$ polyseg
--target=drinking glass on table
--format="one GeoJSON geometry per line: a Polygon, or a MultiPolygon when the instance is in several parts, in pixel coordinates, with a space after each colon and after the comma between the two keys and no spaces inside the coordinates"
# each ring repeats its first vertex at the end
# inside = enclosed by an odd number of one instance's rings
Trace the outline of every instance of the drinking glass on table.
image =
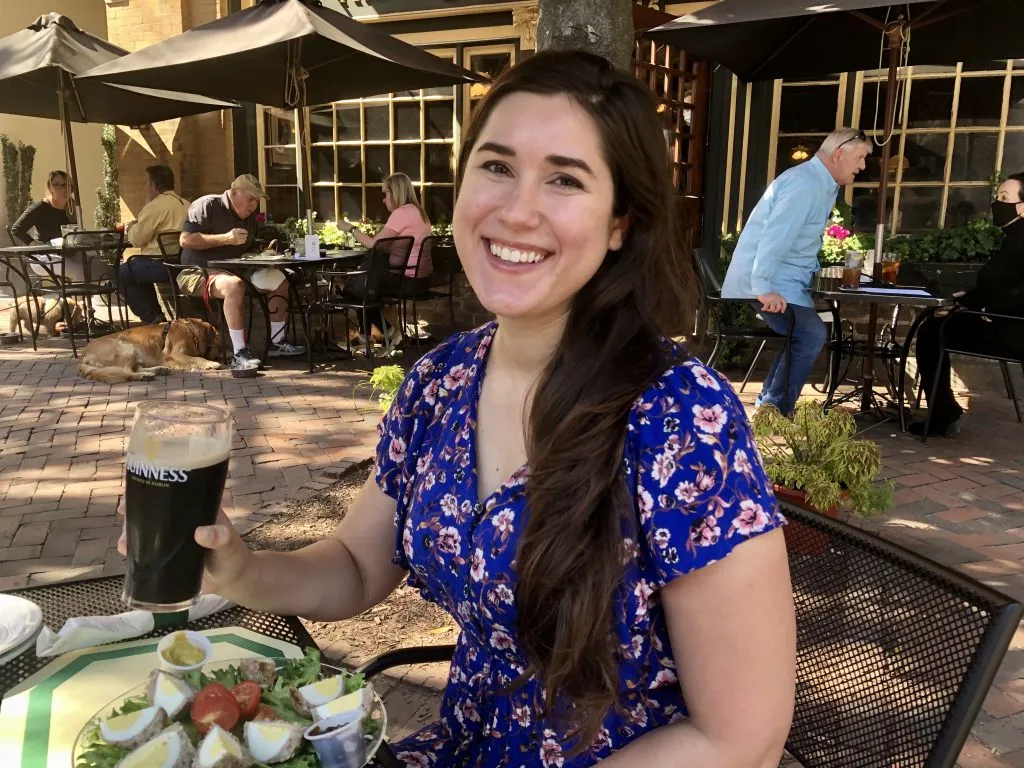
{"type": "Polygon", "coordinates": [[[863,266],[863,255],[855,251],[848,251],[845,258],[841,285],[845,288],[855,289],[860,287],[860,278],[863,266]]]}
{"type": "Polygon", "coordinates": [[[881,271],[883,283],[890,285],[895,285],[898,279],[899,270],[900,266],[900,262],[891,255],[886,254],[881,261],[881,271]]]}
{"type": "Polygon", "coordinates": [[[127,540],[127,569],[122,599],[132,608],[156,612],[182,611],[193,605],[200,592],[206,551],[194,541],[195,528],[215,524],[227,475],[231,438],[231,418],[227,411],[213,406],[150,400],[138,405],[129,437],[125,478],[125,529],[127,540]]]}

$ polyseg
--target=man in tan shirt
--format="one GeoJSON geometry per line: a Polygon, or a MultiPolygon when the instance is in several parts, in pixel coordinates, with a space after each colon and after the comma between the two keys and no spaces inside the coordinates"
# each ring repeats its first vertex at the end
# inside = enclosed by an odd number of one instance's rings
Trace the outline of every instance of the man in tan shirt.
{"type": "Polygon", "coordinates": [[[168,274],[160,259],[161,253],[157,239],[158,233],[168,231],[180,231],[189,207],[190,202],[174,193],[174,175],[172,170],[164,165],[156,165],[146,168],[149,200],[139,213],[137,219],[126,225],[125,235],[133,246],[140,248],[141,256],[158,258],[132,258],[119,267],[119,292],[133,312],[145,323],[164,322],[165,318],[157,300],[154,283],[168,282],[168,274]]]}

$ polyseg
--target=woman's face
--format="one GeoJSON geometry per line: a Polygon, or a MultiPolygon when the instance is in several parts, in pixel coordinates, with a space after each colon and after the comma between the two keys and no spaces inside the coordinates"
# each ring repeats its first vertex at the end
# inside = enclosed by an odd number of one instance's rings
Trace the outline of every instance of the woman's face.
{"type": "Polygon", "coordinates": [[[392,197],[391,193],[386,184],[382,188],[382,193],[385,205],[388,211],[391,212],[394,210],[394,201],[392,197]]]}
{"type": "Polygon", "coordinates": [[[1024,204],[1022,196],[1022,187],[1021,182],[1012,179],[1002,182],[997,191],[997,200],[1004,202],[1009,202],[1016,203],[1016,209],[1018,217],[1024,215],[1024,204]]]}
{"type": "Polygon", "coordinates": [[[555,319],[567,313],[572,299],[597,271],[609,250],[619,250],[625,235],[626,219],[613,217],[613,182],[594,121],[566,96],[516,93],[504,98],[493,110],[467,160],[463,181],[453,215],[454,240],[467,276],[482,305],[499,317],[538,320],[555,319]]]}
{"type": "Polygon", "coordinates": [[[61,176],[57,176],[53,180],[48,182],[47,186],[53,206],[59,209],[64,208],[67,204],[69,196],[68,187],[68,181],[67,177],[61,176]]]}

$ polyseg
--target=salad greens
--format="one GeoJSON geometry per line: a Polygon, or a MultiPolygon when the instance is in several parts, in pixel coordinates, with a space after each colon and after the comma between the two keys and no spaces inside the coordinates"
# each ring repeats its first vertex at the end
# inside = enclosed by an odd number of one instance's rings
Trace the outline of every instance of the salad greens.
{"type": "MultiPolygon", "coordinates": [[[[321,676],[321,653],[315,649],[306,649],[304,657],[293,659],[272,659],[280,664],[273,686],[262,693],[261,702],[271,707],[281,719],[305,725],[312,721],[296,711],[291,698],[291,689],[301,687],[317,681],[321,676]]],[[[129,754],[130,750],[108,744],[101,738],[98,723],[83,736],[84,747],[76,763],[76,768],[113,768],[129,754]]],[[[186,678],[198,691],[212,683],[220,683],[230,690],[242,680],[240,669],[233,665],[205,673],[198,669],[187,674],[186,678]]],[[[271,767],[256,762],[257,768],[320,768],[320,763],[311,744],[307,743],[296,757],[271,767]]],[[[108,717],[134,712],[150,706],[145,696],[134,696],[127,699],[110,713],[108,717]]],[[[365,675],[344,673],[344,694],[359,690],[365,683],[365,675]]],[[[379,722],[366,717],[363,724],[364,735],[375,738],[380,728],[379,722]]],[[[182,724],[193,743],[198,744],[200,736],[188,718],[182,724]]],[[[241,737],[241,722],[234,735],[241,737]]]]}

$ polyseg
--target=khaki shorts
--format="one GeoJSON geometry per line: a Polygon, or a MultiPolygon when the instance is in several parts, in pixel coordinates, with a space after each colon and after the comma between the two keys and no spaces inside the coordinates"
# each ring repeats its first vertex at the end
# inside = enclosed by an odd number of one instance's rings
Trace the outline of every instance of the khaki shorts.
{"type": "MultiPolygon", "coordinates": [[[[178,274],[177,279],[178,288],[183,294],[194,297],[202,298],[206,287],[206,280],[202,271],[198,269],[190,269],[182,271],[178,274]]],[[[208,269],[207,274],[211,278],[220,273],[208,269]]]]}

